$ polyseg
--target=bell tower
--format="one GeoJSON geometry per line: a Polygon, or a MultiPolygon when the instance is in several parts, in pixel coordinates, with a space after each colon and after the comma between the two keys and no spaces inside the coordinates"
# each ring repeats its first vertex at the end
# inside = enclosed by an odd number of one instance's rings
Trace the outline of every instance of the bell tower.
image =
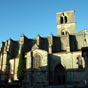
{"type": "Polygon", "coordinates": [[[72,9],[71,11],[59,12],[56,13],[57,25],[57,29],[59,37],[61,35],[73,34],[76,33],[76,26],[75,17],[75,13],[72,9]]]}

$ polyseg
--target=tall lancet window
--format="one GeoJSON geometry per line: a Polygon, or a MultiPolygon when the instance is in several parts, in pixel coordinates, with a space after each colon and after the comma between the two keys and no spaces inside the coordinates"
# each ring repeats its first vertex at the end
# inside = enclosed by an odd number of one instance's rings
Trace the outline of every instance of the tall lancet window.
{"type": "Polygon", "coordinates": [[[39,54],[35,54],[33,58],[33,69],[39,69],[41,66],[41,56],[39,54]]]}
{"type": "Polygon", "coordinates": [[[65,23],[67,23],[67,16],[64,16],[65,23]]]}
{"type": "Polygon", "coordinates": [[[63,24],[63,17],[61,15],[60,19],[60,23],[63,24]]]}
{"type": "Polygon", "coordinates": [[[61,24],[66,23],[67,23],[67,16],[63,15],[65,14],[63,12],[60,17],[60,22],[61,24]]]}

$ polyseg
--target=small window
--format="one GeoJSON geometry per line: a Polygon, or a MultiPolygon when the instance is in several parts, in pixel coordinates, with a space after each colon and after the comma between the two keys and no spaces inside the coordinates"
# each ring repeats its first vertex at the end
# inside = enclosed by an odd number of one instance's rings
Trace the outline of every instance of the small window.
{"type": "Polygon", "coordinates": [[[66,30],[66,35],[70,35],[69,34],[66,30]]]}
{"type": "Polygon", "coordinates": [[[68,35],[70,33],[65,29],[63,29],[61,33],[63,35],[68,35]]]}
{"type": "Polygon", "coordinates": [[[64,35],[64,32],[62,32],[62,35],[64,35]]]}
{"type": "Polygon", "coordinates": [[[78,69],[83,69],[83,65],[82,58],[79,54],[77,58],[78,69]]]}

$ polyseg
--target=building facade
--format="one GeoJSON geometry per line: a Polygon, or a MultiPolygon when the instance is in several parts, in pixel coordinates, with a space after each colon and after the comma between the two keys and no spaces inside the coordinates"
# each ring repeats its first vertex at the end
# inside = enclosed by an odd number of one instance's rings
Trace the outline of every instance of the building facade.
{"type": "MultiPolygon", "coordinates": [[[[81,32],[77,32],[76,29],[75,13],[72,9],[71,11],[59,12],[56,13],[57,25],[57,29],[58,35],[56,36],[55,37],[52,33],[51,35],[46,37],[42,37],[39,35],[35,38],[34,39],[28,38],[23,34],[21,35],[20,40],[15,40],[9,39],[5,42],[2,42],[2,46],[0,52],[0,80],[1,82],[6,82],[7,84],[14,85],[18,83],[19,81],[18,77],[17,79],[17,74],[19,63],[19,56],[21,52],[21,50],[23,50],[24,68],[23,67],[24,74],[24,78],[22,81],[22,85],[20,85],[25,87],[23,88],[33,87],[37,86],[37,88],[40,88],[41,86],[45,87],[50,86],[65,85],[70,84],[76,82],[80,85],[86,83],[88,80],[88,75],[87,77],[88,71],[88,62],[86,53],[84,53],[84,58],[82,55],[82,48],[88,46],[88,30],[82,30],[81,32]],[[23,46],[25,47],[22,47],[23,46]]],[[[4,84],[3,83],[0,85],[4,86],[4,84]]],[[[6,87],[1,87],[4,88],[6,87]]],[[[13,87],[16,88],[18,87],[13,87]]]]}

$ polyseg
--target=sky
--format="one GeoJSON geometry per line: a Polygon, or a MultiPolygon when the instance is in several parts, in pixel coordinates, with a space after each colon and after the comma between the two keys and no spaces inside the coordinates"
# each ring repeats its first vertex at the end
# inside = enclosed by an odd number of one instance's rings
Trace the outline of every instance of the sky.
{"type": "Polygon", "coordinates": [[[53,35],[57,35],[56,18],[56,12],[60,12],[70,10],[75,10],[75,16],[77,25],[76,26],[78,32],[84,29],[88,29],[88,0],[0,0],[0,43],[9,39],[10,38],[14,40],[19,40],[22,33],[23,33],[29,38],[34,38],[39,34],[43,37],[48,36],[52,33],[53,35]]]}

